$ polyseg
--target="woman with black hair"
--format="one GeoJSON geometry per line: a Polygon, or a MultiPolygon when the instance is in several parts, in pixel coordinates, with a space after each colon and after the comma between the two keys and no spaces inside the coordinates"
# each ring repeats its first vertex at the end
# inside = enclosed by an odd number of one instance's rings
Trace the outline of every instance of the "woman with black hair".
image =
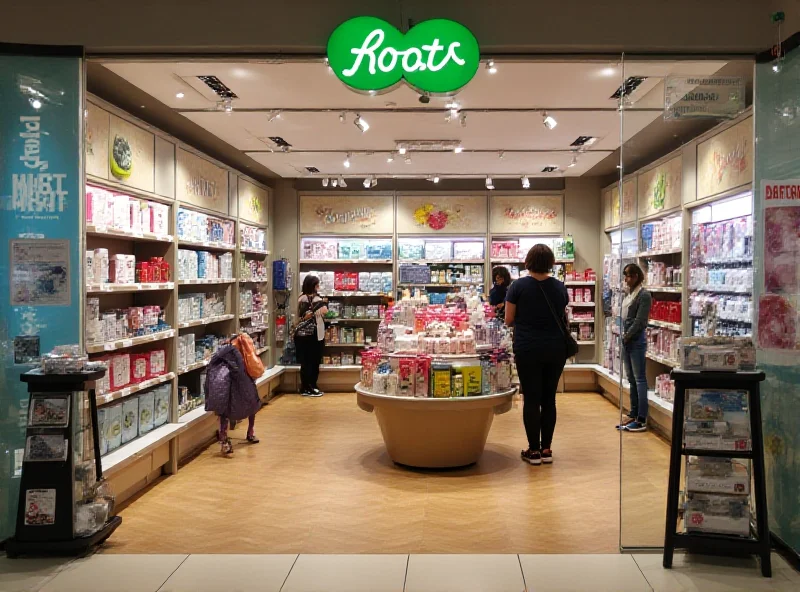
{"type": "Polygon", "coordinates": [[[508,288],[511,284],[511,277],[507,267],[499,266],[492,269],[493,286],[489,294],[489,304],[496,310],[498,314],[502,312],[505,306],[505,300],[508,288]]]}
{"type": "Polygon", "coordinates": [[[623,332],[622,337],[623,344],[622,355],[625,370],[630,387],[630,397],[631,407],[629,413],[617,429],[633,432],[642,432],[646,430],[648,411],[648,389],[646,369],[646,331],[653,297],[643,286],[645,276],[638,264],[630,263],[623,270],[624,279],[628,292],[622,303],[623,332]]]}
{"type": "Polygon", "coordinates": [[[324,316],[328,311],[325,300],[318,295],[319,283],[319,277],[312,275],[306,275],[302,285],[302,293],[298,302],[298,317],[299,321],[294,333],[294,338],[297,354],[301,367],[300,371],[301,379],[301,394],[305,396],[318,397],[324,394],[318,389],[317,383],[325,336],[324,316]]]}

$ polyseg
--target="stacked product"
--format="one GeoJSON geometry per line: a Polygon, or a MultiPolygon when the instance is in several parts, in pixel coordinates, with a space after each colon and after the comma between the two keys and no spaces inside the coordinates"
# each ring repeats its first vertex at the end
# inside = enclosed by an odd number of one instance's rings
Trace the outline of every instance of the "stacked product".
{"type": "Polygon", "coordinates": [[[177,232],[179,240],[201,243],[211,242],[234,249],[234,222],[184,208],[179,208],[177,218],[177,232]]]}
{"type": "Polygon", "coordinates": [[[680,301],[672,301],[653,299],[650,314],[650,319],[665,322],[681,325],[682,306],[680,301]]]}
{"type": "Polygon", "coordinates": [[[682,286],[682,268],[679,266],[668,266],[662,262],[651,261],[647,267],[647,275],[646,284],[650,287],[678,287],[682,286]]]}
{"type": "Polygon", "coordinates": [[[484,269],[483,265],[459,264],[441,264],[423,265],[400,263],[399,268],[400,285],[425,285],[429,284],[442,285],[482,285],[484,269]]]}
{"type": "Polygon", "coordinates": [[[233,257],[231,253],[225,253],[218,255],[205,251],[197,251],[185,249],[178,249],[178,280],[210,279],[233,279],[233,257]]]}
{"type": "Polygon", "coordinates": [[[669,374],[661,374],[656,377],[655,384],[655,395],[665,401],[670,403],[674,402],[675,392],[675,382],[671,379],[669,374]]]}
{"type": "Polygon", "coordinates": [[[87,344],[93,344],[133,338],[151,334],[171,329],[164,319],[164,312],[160,306],[155,305],[122,309],[113,309],[101,312],[99,298],[86,298],[86,340],[87,344]]]}
{"type": "Polygon", "coordinates": [[[684,370],[699,371],[751,371],[755,369],[756,363],[755,348],[751,337],[684,337],[679,340],[679,360],[684,370]]]}
{"type": "Polygon", "coordinates": [[[259,251],[266,251],[266,230],[259,228],[250,226],[245,224],[240,224],[240,247],[244,249],[259,251]]]}
{"type": "Polygon", "coordinates": [[[566,274],[565,279],[568,282],[596,282],[597,278],[596,272],[591,268],[587,268],[586,270],[580,271],[572,269],[566,274]]]}
{"type": "Polygon", "coordinates": [[[206,372],[205,370],[200,374],[199,386],[199,390],[193,391],[188,386],[180,386],[178,389],[178,411],[179,417],[195,409],[204,405],[205,401],[205,382],[206,372]]]}
{"type": "Polygon", "coordinates": [[[251,321],[254,326],[262,326],[266,324],[266,303],[266,296],[257,290],[243,290],[240,294],[240,314],[245,315],[251,315],[251,321]]]}
{"type": "Polygon", "coordinates": [[[105,394],[111,392],[116,392],[124,388],[158,377],[167,373],[167,358],[165,349],[153,349],[149,351],[134,353],[122,353],[98,357],[92,361],[102,362],[109,369],[103,379],[97,381],[96,390],[98,394],[105,394]]]}
{"type": "Polygon", "coordinates": [[[210,359],[218,349],[222,348],[223,337],[214,335],[205,335],[198,338],[194,333],[187,333],[179,336],[178,341],[178,356],[177,365],[180,369],[185,368],[197,362],[210,359]]]}
{"type": "Polygon", "coordinates": [[[749,266],[734,265],[733,267],[725,267],[711,268],[704,266],[693,267],[690,271],[690,286],[693,291],[700,291],[734,293],[750,294],[753,286],[753,269],[749,266]]]}
{"type": "Polygon", "coordinates": [[[648,353],[673,361],[677,364],[678,356],[680,333],[671,329],[663,328],[648,327],[646,331],[647,345],[647,349],[648,353]]]}
{"type": "Polygon", "coordinates": [[[392,289],[392,272],[362,272],[340,271],[309,271],[300,273],[300,286],[307,275],[313,275],[320,279],[319,292],[325,294],[336,292],[352,292],[359,291],[374,294],[389,294],[392,289]]]}
{"type": "Polygon", "coordinates": [[[98,408],[98,421],[100,436],[100,455],[106,454],[166,423],[168,419],[172,384],[164,384],[135,396],[127,397],[120,403],[98,408]]]}
{"type": "Polygon", "coordinates": [[[657,221],[645,223],[641,224],[641,249],[646,253],[665,253],[679,251],[681,250],[681,220],[680,216],[676,216],[657,221]]]}
{"type": "Polygon", "coordinates": [[[100,248],[92,250],[87,250],[85,256],[85,277],[87,285],[101,285],[106,283],[121,284],[148,283],[158,283],[170,281],[171,274],[169,263],[165,261],[163,257],[152,257],[147,261],[137,261],[135,255],[125,254],[117,254],[109,256],[108,250],[104,248],[100,248]]]}
{"type": "Polygon", "coordinates": [[[179,307],[179,323],[188,322],[194,320],[199,320],[224,315],[226,307],[224,296],[216,291],[203,294],[181,294],[178,301],[179,307]]]}
{"type": "Polygon", "coordinates": [[[339,327],[331,326],[326,329],[326,342],[330,344],[351,344],[360,345],[365,343],[365,336],[364,329],[359,327],[339,327]]]}
{"type": "Polygon", "coordinates": [[[340,354],[333,354],[329,356],[323,356],[322,360],[322,364],[326,366],[337,366],[358,365],[362,365],[362,357],[360,353],[354,354],[345,352],[340,354]]]}
{"type": "Polygon", "coordinates": [[[240,267],[239,278],[243,280],[258,282],[266,282],[268,278],[268,267],[264,262],[251,259],[240,258],[240,267]]]}
{"type": "Polygon", "coordinates": [[[386,306],[374,304],[366,305],[346,305],[336,301],[328,302],[328,312],[325,319],[377,319],[382,317],[385,313],[386,306]]]}
{"type": "Polygon", "coordinates": [[[751,296],[743,296],[712,294],[705,293],[701,294],[691,293],[689,301],[693,329],[692,334],[700,336],[714,335],[727,336],[750,336],[753,313],[753,302],[751,296]]]}
{"type": "MultiPolygon", "coordinates": [[[[684,514],[685,527],[687,531],[728,534],[746,537],[750,536],[750,509],[749,498],[751,479],[749,461],[698,455],[688,457],[686,464],[686,504],[684,514]]],[[[685,446],[689,449],[700,451],[751,451],[752,447],[748,411],[748,391],[705,389],[692,389],[686,391],[687,403],[685,426],[685,446]]]]}
{"type": "Polygon", "coordinates": [[[167,236],[169,231],[169,207],[163,204],[114,192],[98,187],[86,185],[86,221],[99,229],[110,228],[134,234],[148,232],[162,236],[167,236]]]}
{"type": "Polygon", "coordinates": [[[446,240],[438,239],[398,239],[398,260],[403,261],[419,260],[440,261],[460,260],[465,261],[482,261],[484,257],[484,241],[465,239],[446,240]]]}
{"type": "Polygon", "coordinates": [[[303,238],[301,245],[301,259],[308,260],[330,261],[341,260],[392,260],[392,239],[370,239],[366,240],[356,239],[329,239],[303,238]]]}
{"type": "Polygon", "coordinates": [[[522,237],[518,239],[497,239],[492,241],[491,248],[491,258],[495,260],[502,260],[507,259],[523,261],[532,247],[537,244],[544,244],[552,249],[557,260],[573,260],[575,256],[574,243],[572,235],[567,235],[564,237],[522,237]]]}

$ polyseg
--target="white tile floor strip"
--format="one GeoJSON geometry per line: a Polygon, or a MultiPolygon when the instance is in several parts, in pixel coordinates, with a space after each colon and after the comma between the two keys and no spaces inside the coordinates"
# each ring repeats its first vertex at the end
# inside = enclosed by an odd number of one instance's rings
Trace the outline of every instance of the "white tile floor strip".
{"type": "Polygon", "coordinates": [[[499,592],[525,592],[525,585],[517,555],[410,555],[406,580],[405,592],[482,592],[486,591],[499,592]]]}
{"type": "Polygon", "coordinates": [[[307,592],[565,592],[645,592],[800,592],[800,574],[779,555],[773,554],[773,578],[762,578],[756,559],[721,558],[676,554],[673,569],[663,570],[661,553],[628,555],[218,555],[95,555],[82,559],[6,559],[0,555],[0,592],[307,592]]]}
{"type": "Polygon", "coordinates": [[[156,592],[162,585],[186,559],[188,555],[122,555],[100,554],[77,560],[64,567],[58,575],[41,588],[42,592],[156,592]]]}
{"type": "Polygon", "coordinates": [[[651,592],[651,587],[630,555],[615,554],[611,555],[558,555],[519,555],[526,584],[530,592],[651,592]]]}
{"type": "Polygon", "coordinates": [[[403,592],[408,559],[407,555],[387,555],[300,555],[290,573],[281,592],[403,592]]]}
{"type": "Polygon", "coordinates": [[[297,558],[297,555],[217,555],[190,555],[161,587],[157,592],[280,592],[297,558]]]}

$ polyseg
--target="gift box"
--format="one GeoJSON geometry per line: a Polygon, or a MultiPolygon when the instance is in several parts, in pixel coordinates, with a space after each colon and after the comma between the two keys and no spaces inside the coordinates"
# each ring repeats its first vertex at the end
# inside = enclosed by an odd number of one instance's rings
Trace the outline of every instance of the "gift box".
{"type": "Polygon", "coordinates": [[[172,388],[171,384],[166,384],[160,386],[154,390],[154,404],[153,427],[158,427],[165,424],[168,420],[170,403],[170,397],[172,388]]]}
{"type": "Polygon", "coordinates": [[[139,417],[138,426],[140,435],[146,434],[154,428],[155,412],[155,393],[151,391],[143,394],[138,397],[139,405],[139,417]]]}
{"type": "Polygon", "coordinates": [[[122,404],[117,404],[105,408],[105,418],[104,422],[105,426],[105,437],[107,444],[106,451],[111,452],[116,449],[121,445],[122,426],[122,404]]]}
{"type": "Polygon", "coordinates": [[[130,216],[130,200],[129,196],[121,194],[115,194],[112,196],[113,212],[112,226],[117,229],[125,231],[131,231],[130,225],[131,223],[130,216]]]}
{"type": "Polygon", "coordinates": [[[157,349],[150,352],[149,351],[150,361],[149,365],[151,377],[159,376],[166,373],[166,354],[164,349],[157,349]]]}
{"type": "Polygon", "coordinates": [[[136,383],[142,382],[150,378],[149,365],[149,355],[142,353],[138,353],[136,354],[131,354],[131,382],[136,383]]]}
{"type": "Polygon", "coordinates": [[[122,403],[122,415],[121,444],[124,444],[136,438],[139,434],[139,397],[129,397],[122,403]]]}
{"type": "Polygon", "coordinates": [[[111,357],[110,368],[110,387],[112,392],[117,391],[127,386],[131,381],[131,365],[130,354],[118,354],[111,357]]]}
{"type": "Polygon", "coordinates": [[[159,235],[165,235],[169,234],[169,208],[167,205],[154,202],[149,202],[149,209],[151,214],[150,227],[150,232],[159,235]]]}

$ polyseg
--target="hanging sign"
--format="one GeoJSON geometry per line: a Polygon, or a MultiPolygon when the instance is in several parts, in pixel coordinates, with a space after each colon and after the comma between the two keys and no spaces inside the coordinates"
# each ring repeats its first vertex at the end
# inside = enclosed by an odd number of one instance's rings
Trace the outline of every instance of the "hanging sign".
{"type": "Polygon", "coordinates": [[[706,77],[698,76],[668,76],[665,80],[665,101],[664,120],[708,118],[723,118],[732,119],[744,110],[745,106],[744,83],[742,77],[710,76],[706,77]]]}
{"type": "Polygon", "coordinates": [[[403,80],[418,90],[431,93],[451,93],[463,87],[473,78],[479,66],[480,48],[474,36],[464,25],[445,19],[433,19],[419,23],[404,34],[391,24],[376,17],[364,16],[348,20],[337,27],[328,39],[327,52],[329,64],[336,76],[349,87],[361,91],[377,91],[391,88],[403,80]]]}

